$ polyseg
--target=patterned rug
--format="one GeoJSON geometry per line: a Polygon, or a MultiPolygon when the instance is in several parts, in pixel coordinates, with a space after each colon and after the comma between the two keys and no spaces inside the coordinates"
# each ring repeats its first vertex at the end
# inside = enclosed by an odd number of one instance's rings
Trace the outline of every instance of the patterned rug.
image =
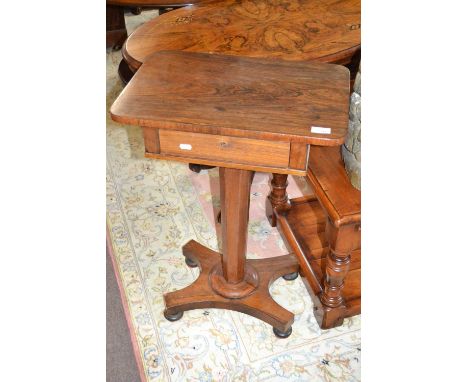
{"type": "MultiPolygon", "coordinates": [[[[220,227],[215,218],[219,209],[219,195],[218,170],[214,169],[197,174],[190,171],[186,164],[144,158],[143,138],[139,128],[115,124],[107,116],[107,224],[113,262],[128,320],[137,361],[143,381],[360,381],[360,315],[347,320],[342,327],[329,330],[320,330],[312,313],[312,302],[302,280],[286,281],[281,278],[272,285],[271,294],[277,302],[295,314],[292,336],[284,340],[274,337],[271,326],[245,314],[226,310],[210,309],[185,312],[181,320],[171,323],[163,317],[163,294],[187,286],[197,278],[198,270],[187,267],[181,252],[181,246],[192,238],[215,250],[219,250],[220,227]]],[[[287,253],[278,231],[270,226],[265,216],[265,199],[269,190],[269,174],[256,173],[252,187],[247,258],[256,258],[278,256],[287,253]]],[[[116,72],[121,52],[107,51],[107,110],[123,88],[116,72]]],[[[304,179],[291,177],[288,192],[293,197],[309,193],[304,179]]],[[[127,16],[127,24],[130,31],[142,22],[157,15],[157,11],[150,11],[138,16],[127,16]]]]}

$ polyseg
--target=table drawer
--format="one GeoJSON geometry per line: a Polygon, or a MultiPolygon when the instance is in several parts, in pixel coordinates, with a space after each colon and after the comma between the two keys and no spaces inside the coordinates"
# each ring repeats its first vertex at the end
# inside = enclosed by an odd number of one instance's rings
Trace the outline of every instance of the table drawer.
{"type": "Polygon", "coordinates": [[[170,130],[159,130],[159,136],[160,154],[164,154],[177,156],[186,158],[201,159],[262,166],[288,168],[290,147],[290,142],[257,140],[255,139],[213,135],[209,134],[192,133],[170,130]]]}

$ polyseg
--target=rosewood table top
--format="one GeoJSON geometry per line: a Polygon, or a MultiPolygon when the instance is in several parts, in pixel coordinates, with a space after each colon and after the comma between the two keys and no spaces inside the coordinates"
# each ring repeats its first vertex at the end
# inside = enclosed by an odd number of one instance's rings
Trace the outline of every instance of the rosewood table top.
{"type": "Polygon", "coordinates": [[[274,59],[259,59],[177,51],[167,51],[153,54],[140,69],[111,107],[111,116],[118,122],[156,128],[172,129],[200,133],[217,134],[249,138],[332,146],[342,144],[346,134],[348,122],[349,72],[345,67],[332,64],[328,65],[312,62],[291,62],[274,59]]]}
{"type": "Polygon", "coordinates": [[[278,57],[290,61],[309,60],[345,64],[349,62],[351,58],[360,48],[360,0],[292,0],[288,1],[276,0],[225,0],[206,2],[178,9],[160,16],[142,25],[128,38],[123,50],[123,57],[134,73],[148,56],[157,51],[170,50],[179,50],[256,57],[278,57]]]}

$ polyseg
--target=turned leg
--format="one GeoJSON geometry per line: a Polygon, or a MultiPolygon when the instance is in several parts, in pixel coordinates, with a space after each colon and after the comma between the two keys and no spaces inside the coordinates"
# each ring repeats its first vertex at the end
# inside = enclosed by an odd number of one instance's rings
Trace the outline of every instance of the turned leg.
{"type": "Polygon", "coordinates": [[[320,302],[322,306],[314,311],[317,321],[322,329],[326,329],[338,326],[342,324],[346,310],[345,301],[342,295],[345,279],[349,269],[350,265],[352,246],[352,235],[355,234],[355,225],[347,225],[337,228],[328,219],[326,227],[326,233],[329,243],[329,250],[326,261],[326,271],[323,291],[320,296],[320,302]]]}
{"type": "Polygon", "coordinates": [[[276,217],[274,213],[276,209],[284,208],[285,209],[289,208],[289,201],[288,196],[286,190],[288,184],[287,180],[288,174],[279,174],[273,173],[272,181],[270,182],[271,186],[271,190],[266,201],[266,213],[272,227],[276,227],[276,217]]]}

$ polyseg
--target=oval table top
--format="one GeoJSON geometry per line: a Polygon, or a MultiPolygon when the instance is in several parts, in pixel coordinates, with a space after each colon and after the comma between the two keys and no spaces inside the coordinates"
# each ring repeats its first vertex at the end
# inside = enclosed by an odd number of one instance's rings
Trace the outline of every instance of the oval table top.
{"type": "Polygon", "coordinates": [[[344,64],[348,63],[350,59],[360,48],[360,0],[225,0],[205,2],[181,8],[162,15],[142,25],[129,36],[123,48],[124,59],[133,71],[137,71],[145,58],[158,51],[169,50],[178,50],[255,57],[276,57],[293,61],[308,60],[344,64]]]}

